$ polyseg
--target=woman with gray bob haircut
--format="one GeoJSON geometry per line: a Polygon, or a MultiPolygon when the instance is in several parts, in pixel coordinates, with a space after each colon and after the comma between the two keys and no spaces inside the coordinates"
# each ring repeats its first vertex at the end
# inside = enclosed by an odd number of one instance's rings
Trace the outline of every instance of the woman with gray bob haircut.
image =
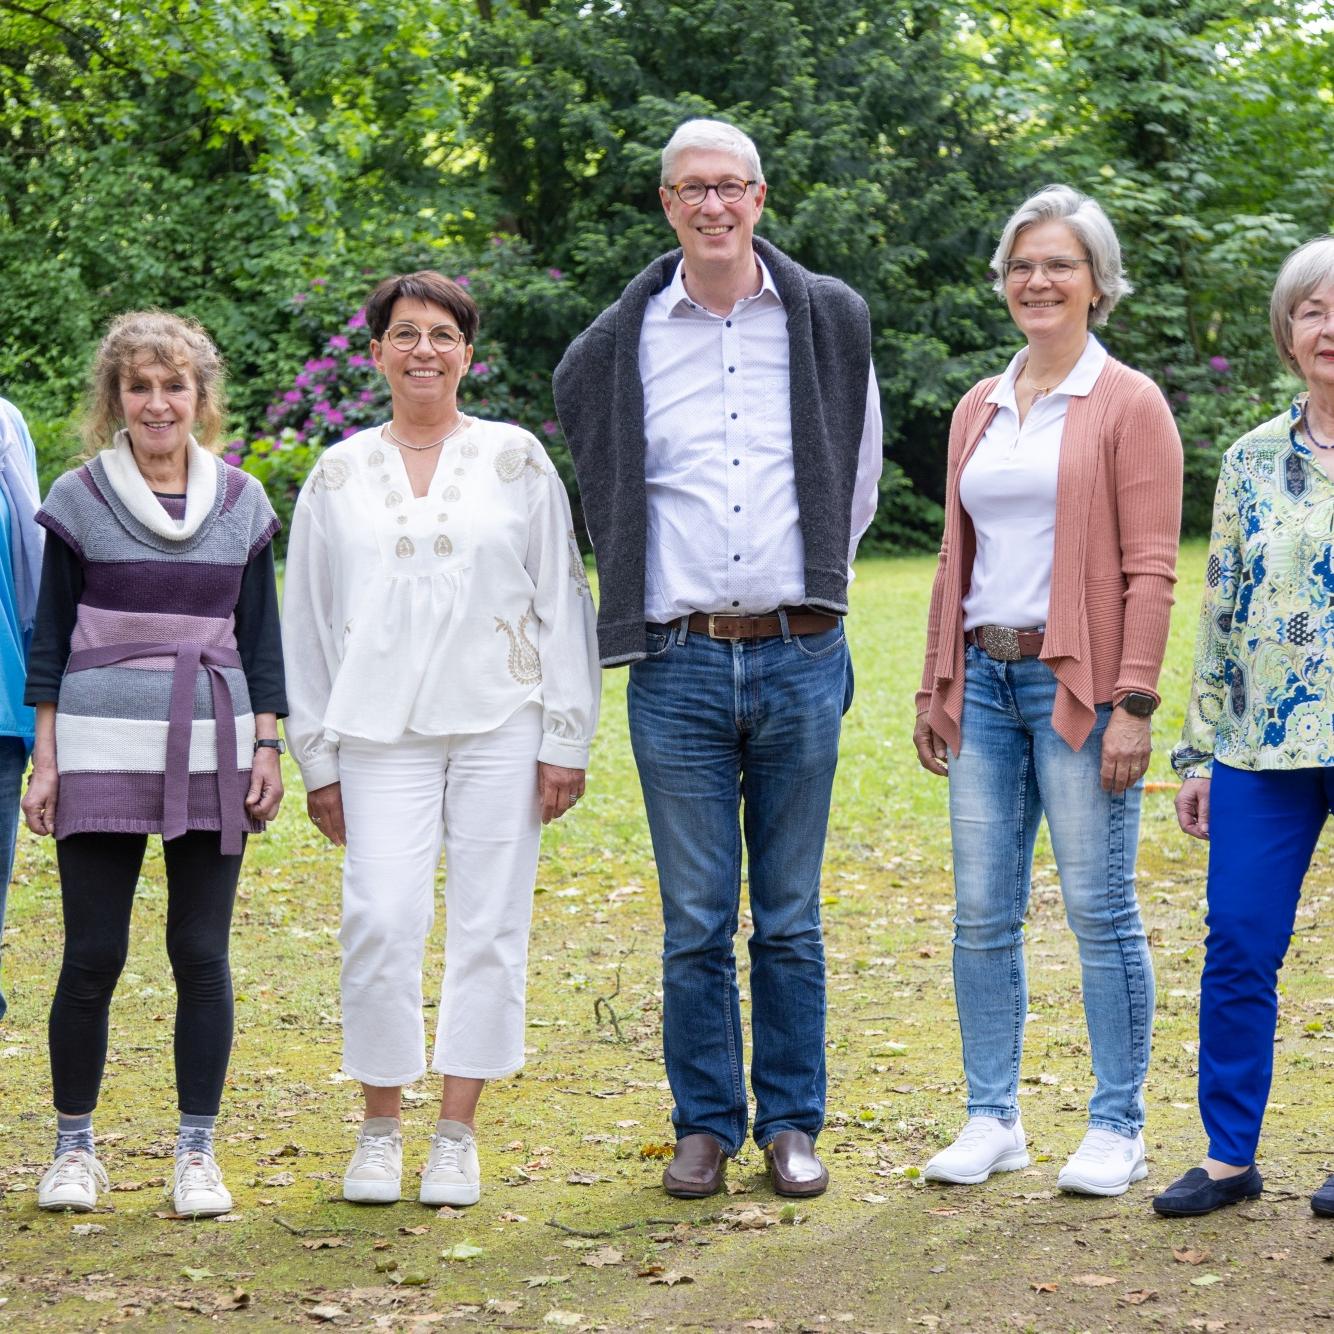
{"type": "MultiPolygon", "coordinates": [[[[1171,758],[1183,781],[1174,805],[1183,832],[1209,841],[1206,945],[1199,1018],[1198,1104],[1209,1147],[1203,1159],[1153,1200],[1154,1210],[1165,1216],[1196,1216],[1261,1194],[1263,1183],[1255,1158],[1272,1077],[1277,1014],[1277,980],[1294,928],[1297,905],[1318,839],[1334,806],[1334,545],[1329,517],[1334,508],[1334,236],[1323,236],[1291,252],[1280,270],[1270,301],[1271,328],[1279,358],[1306,386],[1282,413],[1243,436],[1224,454],[1216,496],[1191,695],[1180,741],[1171,758]]],[[[1334,1174],[1309,1201],[1315,1214],[1334,1218],[1334,1174]]]]}
{"type": "Polygon", "coordinates": [[[1091,332],[1129,291],[1114,229],[1097,203],[1067,185],[1051,185],[1027,199],[1005,224],[994,256],[995,286],[1026,343],[1002,374],[976,384],[955,410],[949,438],[945,529],[932,597],[914,743],[923,768],[948,778],[956,897],[954,977],[968,1092],[968,1124],[925,1168],[926,1179],[971,1185],[1030,1163],[1017,1100],[1028,1001],[1022,936],[1038,826],[1046,816],[1069,922],[1078,939],[1094,1081],[1086,1134],[1056,1179],[1060,1189],[1090,1195],[1119,1195],[1145,1176],[1143,1084],[1149,1057],[1154,989],[1151,961],[1136,899],[1134,870],[1142,789],[1169,621],[1180,511],[1183,454],[1170,409],[1151,380],[1111,358],[1091,332]]]}

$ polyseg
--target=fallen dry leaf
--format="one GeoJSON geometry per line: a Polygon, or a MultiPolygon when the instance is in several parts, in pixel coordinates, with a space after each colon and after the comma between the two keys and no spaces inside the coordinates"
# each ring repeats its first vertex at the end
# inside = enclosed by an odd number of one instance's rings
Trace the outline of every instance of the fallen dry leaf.
{"type": "Polygon", "coordinates": [[[100,1234],[106,1232],[105,1226],[97,1223],[83,1223],[74,1225],[71,1229],[72,1236],[82,1237],[100,1234]]]}
{"type": "Polygon", "coordinates": [[[1119,1299],[1122,1304],[1130,1306],[1136,1306],[1141,1305],[1156,1298],[1158,1294],[1155,1290],[1141,1289],[1127,1292],[1119,1299]]]}
{"type": "Polygon", "coordinates": [[[1175,1260],[1180,1263],[1192,1265],[1198,1265],[1209,1259],[1211,1254],[1208,1250],[1179,1249],[1173,1248],[1172,1254],[1175,1260]]]}
{"type": "Polygon", "coordinates": [[[658,1264],[649,1264],[641,1267],[637,1272],[637,1277],[642,1278],[656,1276],[665,1272],[665,1266],[658,1264]]]}
{"type": "Polygon", "coordinates": [[[1088,1287],[1101,1287],[1115,1284],[1118,1280],[1109,1276],[1090,1273],[1072,1277],[1068,1280],[1071,1284],[1088,1287]]]}
{"type": "Polygon", "coordinates": [[[1205,1287],[1212,1286],[1223,1281],[1222,1277],[1213,1273],[1205,1273],[1190,1280],[1191,1286],[1205,1287]]]}
{"type": "Polygon", "coordinates": [[[515,1314],[522,1306],[522,1302],[517,1300],[491,1298],[485,1302],[485,1311],[506,1315],[515,1314]]]}
{"type": "Polygon", "coordinates": [[[674,1153],[674,1145],[664,1142],[659,1143],[645,1143],[640,1146],[639,1152],[642,1159],[670,1159],[674,1153]]]}
{"type": "Polygon", "coordinates": [[[240,1287],[235,1287],[230,1297],[220,1298],[215,1309],[222,1311],[227,1311],[248,1309],[251,1301],[251,1293],[240,1287]]]}
{"type": "Polygon", "coordinates": [[[338,1248],[346,1245],[345,1239],[338,1236],[326,1236],[306,1239],[301,1242],[301,1246],[305,1249],[314,1251],[318,1250],[338,1248]]]}
{"type": "Polygon", "coordinates": [[[329,1303],[324,1303],[305,1309],[305,1314],[321,1322],[332,1321],[346,1314],[343,1308],[335,1304],[329,1303]]]}
{"type": "Polygon", "coordinates": [[[673,1286],[685,1283],[693,1283],[693,1279],[690,1275],[674,1270],[670,1270],[664,1273],[650,1277],[650,1284],[673,1286]]]}
{"type": "Polygon", "coordinates": [[[567,1183],[573,1185],[591,1185],[604,1180],[599,1174],[591,1172],[576,1171],[570,1173],[566,1179],[567,1183]]]}
{"type": "Polygon", "coordinates": [[[1034,1292],[1041,1293],[1053,1293],[1059,1290],[1057,1282],[1031,1282],[1030,1287],[1034,1292]]]}
{"type": "Polygon", "coordinates": [[[145,1188],[145,1183],[137,1181],[118,1181],[111,1186],[112,1192],[136,1192],[145,1188]]]}
{"type": "Polygon", "coordinates": [[[928,1213],[934,1216],[945,1217],[952,1217],[957,1215],[962,1211],[957,1208],[942,1208],[929,1210],[928,1213]]]}
{"type": "Polygon", "coordinates": [[[600,1268],[620,1264],[623,1259],[623,1252],[611,1246],[605,1246],[582,1257],[580,1264],[591,1267],[600,1268]]]}
{"type": "Polygon", "coordinates": [[[399,1226],[398,1233],[404,1235],[411,1235],[415,1236],[427,1234],[430,1230],[428,1224],[423,1224],[412,1226],[399,1226]]]}
{"type": "Polygon", "coordinates": [[[1287,1259],[1290,1253],[1286,1250],[1282,1250],[1264,1254],[1263,1258],[1267,1260],[1276,1261],[1281,1261],[1287,1259]]]}
{"type": "Polygon", "coordinates": [[[544,1317],[544,1323],[551,1325],[569,1327],[577,1326],[586,1320],[586,1316],[582,1313],[556,1309],[551,1309],[544,1317]]]}
{"type": "Polygon", "coordinates": [[[271,1176],[265,1179],[263,1184],[267,1186],[278,1187],[287,1187],[295,1184],[295,1177],[293,1173],[289,1171],[282,1171],[271,1176]]]}
{"type": "Polygon", "coordinates": [[[777,1322],[767,1318],[756,1318],[743,1323],[743,1328],[766,1331],[770,1330],[774,1330],[778,1328],[777,1322]]]}
{"type": "Polygon", "coordinates": [[[499,1221],[513,1223],[524,1223],[529,1221],[527,1217],[521,1214],[509,1211],[502,1211],[498,1216],[499,1221]]]}
{"type": "Polygon", "coordinates": [[[557,1275],[543,1274],[524,1277],[521,1281],[529,1288],[540,1288],[557,1284],[565,1283],[570,1281],[570,1275],[557,1275]]]}

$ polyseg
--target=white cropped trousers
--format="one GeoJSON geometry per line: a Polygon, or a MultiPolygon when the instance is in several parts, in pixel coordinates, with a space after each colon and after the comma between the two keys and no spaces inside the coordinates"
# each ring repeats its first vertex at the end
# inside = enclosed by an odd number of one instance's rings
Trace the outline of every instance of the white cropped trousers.
{"type": "Polygon", "coordinates": [[[434,918],[434,884],[443,845],[445,856],[445,965],[432,1069],[444,1075],[497,1079],[523,1066],[527,948],[541,831],[536,760],[541,739],[541,708],[529,702],[497,729],[482,734],[407,738],[388,745],[344,737],[339,744],[339,768],[347,841],[344,858],[341,985],[345,1073],[368,1085],[390,1087],[410,1084],[426,1073],[422,980],[423,956],[434,918]]]}

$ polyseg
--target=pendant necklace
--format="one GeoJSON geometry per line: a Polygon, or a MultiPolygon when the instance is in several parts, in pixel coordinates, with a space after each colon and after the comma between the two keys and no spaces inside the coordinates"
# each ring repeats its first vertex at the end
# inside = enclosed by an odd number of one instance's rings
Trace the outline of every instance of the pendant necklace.
{"type": "Polygon", "coordinates": [[[459,420],[451,430],[435,442],[422,445],[415,445],[402,440],[394,432],[390,423],[386,423],[382,429],[390,441],[398,447],[416,452],[424,452],[436,448],[446,442],[460,431],[469,420],[466,415],[460,413],[459,420]]]}

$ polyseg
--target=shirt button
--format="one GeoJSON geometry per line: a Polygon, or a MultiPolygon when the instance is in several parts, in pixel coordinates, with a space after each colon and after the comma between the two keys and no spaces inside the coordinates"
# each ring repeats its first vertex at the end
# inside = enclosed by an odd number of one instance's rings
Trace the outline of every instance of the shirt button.
{"type": "Polygon", "coordinates": [[[739,606],[739,601],[737,600],[733,600],[731,604],[735,607],[739,606]]]}
{"type": "Polygon", "coordinates": [[[733,558],[735,562],[739,562],[741,560],[741,556],[739,554],[735,554],[733,558]]]}
{"type": "Polygon", "coordinates": [[[734,512],[738,513],[742,510],[740,505],[734,505],[734,512]]]}
{"type": "Polygon", "coordinates": [[[729,319],[725,321],[726,328],[732,327],[732,321],[729,319]]]}
{"type": "Polygon", "coordinates": [[[735,411],[730,414],[732,420],[736,420],[738,415],[735,411]]]}
{"type": "Polygon", "coordinates": [[[735,373],[735,367],[733,366],[728,366],[728,373],[735,373]]]}
{"type": "Polygon", "coordinates": [[[733,459],[733,466],[739,466],[741,460],[737,459],[733,459]]]}

